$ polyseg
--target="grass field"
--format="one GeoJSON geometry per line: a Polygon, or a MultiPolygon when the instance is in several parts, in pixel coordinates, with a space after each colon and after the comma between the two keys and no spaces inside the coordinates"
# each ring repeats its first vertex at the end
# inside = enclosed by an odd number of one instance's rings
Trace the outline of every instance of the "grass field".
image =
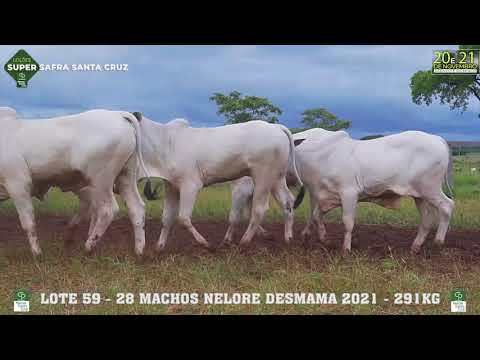
{"type": "MultiPolygon", "coordinates": [[[[460,157],[455,161],[454,188],[454,197],[456,205],[451,225],[454,228],[480,228],[480,155],[473,154],[460,157]],[[476,174],[472,174],[470,169],[475,167],[478,169],[476,174]]],[[[419,219],[418,212],[412,199],[404,199],[401,208],[397,210],[389,210],[373,204],[363,203],[359,204],[356,223],[373,224],[387,224],[397,226],[417,226],[419,219]]],[[[194,218],[203,218],[226,219],[231,205],[231,189],[229,184],[220,184],[203,189],[198,196],[193,213],[194,218]]],[[[71,215],[77,212],[79,203],[77,197],[70,193],[63,193],[56,189],[52,189],[44,201],[35,200],[36,213],[42,215],[71,215]]],[[[147,202],[147,217],[152,218],[161,218],[163,203],[162,201],[147,202]]],[[[309,200],[307,195],[302,205],[295,211],[296,221],[305,222],[309,215],[309,200]]],[[[271,199],[271,205],[266,217],[266,221],[279,221],[283,218],[281,211],[271,199]]],[[[11,200],[0,203],[0,213],[9,214],[16,213],[11,200]]],[[[327,214],[327,221],[334,222],[341,222],[341,212],[339,208],[327,214]]],[[[126,215],[126,210],[121,201],[119,201],[122,211],[122,215],[126,215]]],[[[163,190],[160,186],[160,195],[163,199],[163,190]]]]}
{"type": "MultiPolygon", "coordinates": [[[[366,314],[449,314],[449,293],[456,288],[467,290],[468,312],[480,314],[480,263],[477,258],[465,257],[453,249],[446,249],[434,256],[427,251],[416,257],[411,257],[404,251],[387,252],[381,256],[373,257],[361,251],[356,251],[345,259],[339,252],[323,248],[305,249],[299,246],[274,252],[261,248],[251,254],[244,254],[235,247],[212,254],[200,249],[193,253],[170,253],[157,257],[150,256],[143,264],[136,263],[130,247],[109,247],[98,257],[86,257],[79,245],[71,256],[67,256],[59,241],[40,240],[45,254],[41,262],[32,260],[26,237],[23,242],[0,242],[0,314],[12,314],[13,292],[18,289],[30,289],[33,294],[30,313],[63,314],[144,314],[148,313],[163,314],[177,313],[228,314],[315,314],[319,313],[366,314]],[[148,292],[204,293],[209,292],[283,293],[302,292],[336,293],[338,302],[343,292],[361,292],[376,293],[377,305],[205,305],[142,305],[138,304],[120,305],[114,303],[116,293],[132,293],[136,296],[148,292]],[[39,305],[40,292],[100,292],[102,296],[112,298],[113,302],[97,305],[39,305]],[[394,305],[393,299],[396,292],[424,293],[437,292],[441,294],[441,305],[394,305]],[[387,303],[382,301],[386,296],[392,300],[387,303]]],[[[480,229],[480,174],[471,174],[471,167],[480,168],[480,155],[469,155],[455,160],[455,197],[456,205],[451,229],[480,229]]],[[[387,210],[371,204],[359,204],[357,224],[386,224],[402,227],[417,227],[418,213],[412,201],[405,199],[400,210],[387,210]]],[[[226,219],[230,206],[230,189],[227,184],[204,189],[198,198],[194,212],[194,221],[200,219],[226,219]]],[[[43,202],[35,201],[37,215],[71,215],[78,210],[78,202],[75,196],[52,190],[43,202]]],[[[159,219],[162,211],[162,201],[148,202],[147,213],[149,218],[159,219]]],[[[304,222],[309,211],[308,199],[296,212],[296,223],[304,222]]],[[[270,222],[282,220],[280,211],[273,202],[266,218],[270,222]]],[[[10,200],[0,204],[0,215],[9,217],[15,213],[10,200]]],[[[327,222],[340,222],[340,213],[338,209],[328,215],[327,222]]]]}

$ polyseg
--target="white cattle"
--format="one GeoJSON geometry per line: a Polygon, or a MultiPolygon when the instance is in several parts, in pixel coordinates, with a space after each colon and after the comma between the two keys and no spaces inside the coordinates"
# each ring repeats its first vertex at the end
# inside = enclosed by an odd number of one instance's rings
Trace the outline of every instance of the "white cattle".
{"type": "Polygon", "coordinates": [[[145,234],[144,229],[145,215],[144,204],[136,187],[137,171],[137,157],[142,163],[140,148],[141,142],[138,120],[133,114],[121,111],[93,110],[78,114],[43,120],[20,120],[12,108],[0,108],[0,125],[3,129],[0,133],[0,201],[11,197],[17,210],[22,227],[27,233],[33,255],[40,255],[41,251],[37,237],[31,196],[43,197],[50,187],[57,186],[64,191],[73,191],[80,196],[80,213],[73,218],[69,225],[69,230],[73,233],[81,219],[90,218],[90,227],[86,247],[87,251],[91,252],[106,230],[119,209],[112,191],[114,183],[127,204],[129,215],[134,228],[136,254],[142,254],[145,244],[145,234]]]}
{"type": "MultiPolygon", "coordinates": [[[[354,140],[344,131],[333,132],[321,129],[311,129],[294,135],[305,140],[296,150],[296,158],[299,172],[305,186],[309,192],[311,201],[311,217],[302,235],[309,238],[312,227],[317,226],[318,235],[321,240],[325,240],[326,234],[323,217],[331,209],[342,206],[345,231],[343,250],[348,252],[351,248],[351,240],[357,201],[372,202],[388,208],[398,208],[402,196],[413,196],[421,217],[419,229],[411,247],[412,253],[418,253],[435,220],[439,223],[435,239],[436,245],[443,245],[455,203],[442,192],[442,183],[445,182],[451,195],[452,162],[449,148],[445,140],[437,136],[417,131],[409,131],[398,134],[370,140],[354,140]]],[[[247,177],[234,183],[233,193],[242,195],[233,197],[229,232],[232,225],[232,218],[239,219],[241,207],[248,203],[247,197],[251,197],[254,185],[247,177]]]]}
{"type": "MultiPolygon", "coordinates": [[[[163,250],[166,244],[168,236],[176,220],[191,233],[196,241],[209,249],[210,245],[191,223],[191,215],[198,191],[205,186],[235,179],[247,175],[252,176],[256,186],[252,196],[253,207],[249,225],[241,240],[241,246],[249,243],[262,219],[267,206],[270,191],[284,211],[285,217],[285,241],[290,242],[292,236],[294,198],[287,186],[285,178],[289,162],[295,170],[294,142],[291,133],[286,127],[261,121],[257,121],[211,128],[191,128],[186,120],[178,120],[165,124],[159,124],[144,117],[141,122],[143,144],[142,149],[146,166],[151,176],[166,179],[162,230],[156,248],[157,252],[163,250]]],[[[148,199],[156,199],[148,183],[145,187],[145,194],[148,199]]],[[[300,185],[302,180],[297,176],[300,185]]]]}

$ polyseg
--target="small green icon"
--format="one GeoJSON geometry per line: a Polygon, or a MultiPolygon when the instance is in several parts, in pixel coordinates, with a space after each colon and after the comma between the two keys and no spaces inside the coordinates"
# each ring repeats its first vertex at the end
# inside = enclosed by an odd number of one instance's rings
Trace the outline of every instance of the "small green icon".
{"type": "Polygon", "coordinates": [[[463,290],[456,289],[450,293],[450,301],[466,301],[466,292],[463,290]]]}
{"type": "Polygon", "coordinates": [[[14,297],[14,301],[29,301],[30,299],[30,293],[26,290],[17,290],[15,293],[14,297]]]}
{"type": "Polygon", "coordinates": [[[28,82],[40,69],[39,64],[24,50],[19,50],[4,66],[5,71],[16,81],[17,88],[27,88],[28,82]]]}

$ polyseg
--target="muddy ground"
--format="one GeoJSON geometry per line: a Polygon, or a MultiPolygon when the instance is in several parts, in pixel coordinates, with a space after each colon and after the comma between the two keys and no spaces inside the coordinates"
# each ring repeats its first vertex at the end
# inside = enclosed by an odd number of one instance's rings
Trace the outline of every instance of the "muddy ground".
{"type": "MultiPolygon", "coordinates": [[[[389,256],[393,253],[407,253],[416,233],[416,229],[392,227],[387,225],[356,225],[353,238],[359,241],[353,247],[354,251],[377,257],[389,256]]],[[[458,255],[466,260],[480,261],[480,230],[450,230],[447,235],[445,247],[441,252],[433,246],[434,231],[430,233],[422,251],[424,256],[436,256],[446,251],[458,255]]],[[[120,250],[133,252],[133,234],[129,220],[125,218],[120,218],[112,223],[96,252],[98,254],[113,250],[120,250]]],[[[343,224],[327,223],[326,226],[330,245],[326,246],[313,239],[307,247],[301,240],[301,233],[304,223],[296,223],[294,227],[294,238],[292,249],[323,248],[332,253],[340,252],[343,239],[343,224]]],[[[68,218],[48,216],[37,219],[39,236],[42,248],[48,247],[47,243],[62,245],[68,218]]],[[[251,247],[246,251],[263,251],[267,250],[273,253],[284,250],[286,246],[283,241],[283,223],[267,223],[263,226],[269,233],[268,238],[255,237],[251,247]]],[[[0,221],[0,244],[5,248],[15,248],[20,242],[27,246],[28,242],[25,234],[21,228],[17,217],[11,216],[1,216],[0,221]]],[[[194,243],[193,238],[187,231],[177,226],[171,234],[165,252],[201,255],[205,250],[194,243]]],[[[220,243],[229,225],[225,221],[207,220],[194,220],[194,224],[200,233],[205,236],[207,240],[216,245],[220,243]]],[[[153,247],[159,236],[162,226],[160,220],[147,220],[146,229],[146,254],[153,254],[153,247]]],[[[75,238],[74,248],[80,249],[85,241],[88,229],[87,224],[82,224],[75,238]]],[[[237,244],[246,226],[239,228],[235,238],[237,244]]]]}

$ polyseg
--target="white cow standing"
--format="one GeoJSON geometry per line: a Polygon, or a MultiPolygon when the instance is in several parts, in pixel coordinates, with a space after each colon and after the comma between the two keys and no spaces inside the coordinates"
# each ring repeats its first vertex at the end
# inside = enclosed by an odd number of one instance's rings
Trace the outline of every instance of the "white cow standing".
{"type": "Polygon", "coordinates": [[[0,135],[0,200],[11,198],[17,210],[22,227],[26,231],[33,255],[40,255],[41,251],[37,236],[31,196],[43,197],[51,186],[58,186],[64,191],[73,191],[79,195],[81,202],[80,213],[73,218],[68,227],[72,232],[83,218],[90,218],[90,229],[85,246],[87,251],[91,252],[102,236],[113,219],[118,207],[112,190],[114,183],[127,204],[129,215],[134,227],[136,254],[142,254],[145,244],[145,206],[137,189],[137,158],[142,162],[140,149],[141,143],[138,119],[133,114],[121,111],[94,110],[74,115],[58,117],[45,120],[20,120],[14,109],[3,107],[0,111],[0,124],[2,128],[0,135]]]}
{"type": "MultiPolygon", "coordinates": [[[[312,227],[317,226],[318,235],[321,240],[325,240],[326,232],[323,220],[325,214],[335,207],[342,206],[345,231],[343,250],[347,253],[351,248],[351,240],[357,201],[372,202],[388,208],[398,208],[402,196],[412,196],[421,216],[419,229],[411,247],[412,253],[418,253],[436,219],[439,225],[435,238],[436,245],[443,245],[455,203],[442,192],[442,183],[445,182],[451,194],[452,161],[448,145],[441,137],[417,131],[409,131],[398,134],[370,140],[354,140],[344,131],[333,132],[317,128],[294,134],[294,138],[306,139],[296,150],[296,158],[299,172],[305,186],[309,192],[312,204],[310,219],[302,235],[309,238],[312,227]]],[[[246,197],[251,196],[254,186],[250,179],[244,178],[237,181],[233,187],[233,202],[230,217],[230,228],[239,222],[241,207],[250,202],[246,197]],[[244,196],[240,200],[238,194],[244,196]]]]}
{"type": "MultiPolygon", "coordinates": [[[[166,244],[168,236],[176,220],[191,233],[196,241],[207,248],[211,248],[210,244],[192,225],[191,216],[195,200],[199,190],[206,186],[235,179],[247,175],[251,176],[256,186],[252,194],[252,210],[249,225],[241,240],[241,245],[249,244],[266,211],[269,193],[271,192],[285,213],[285,241],[289,243],[293,236],[293,212],[294,198],[287,186],[285,177],[290,161],[296,175],[294,143],[291,133],[286,127],[261,121],[257,121],[211,128],[191,128],[186,120],[178,120],[165,124],[157,123],[144,117],[141,122],[143,144],[142,149],[146,166],[151,176],[163,178],[165,182],[165,195],[162,221],[163,227],[156,247],[156,251],[162,251],[166,244]]],[[[148,199],[156,199],[148,183],[145,188],[145,194],[148,199]]],[[[303,183],[297,174],[297,182],[303,183]]]]}

